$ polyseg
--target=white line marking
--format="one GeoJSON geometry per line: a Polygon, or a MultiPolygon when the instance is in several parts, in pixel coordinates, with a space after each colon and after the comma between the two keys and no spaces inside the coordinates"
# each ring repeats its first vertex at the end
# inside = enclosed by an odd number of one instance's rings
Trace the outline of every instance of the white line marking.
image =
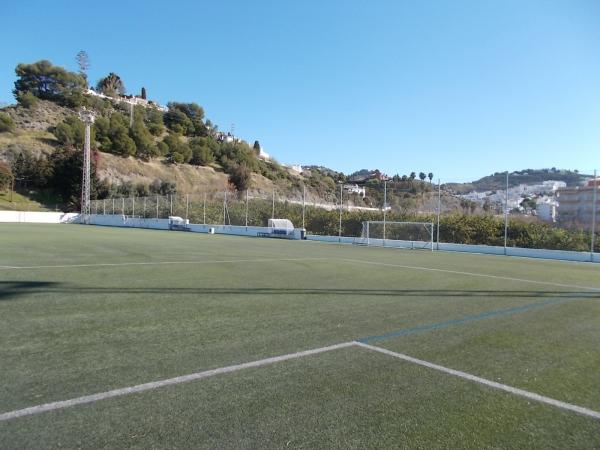
{"type": "Polygon", "coordinates": [[[135,262],[113,263],[74,264],[60,265],[17,266],[0,266],[0,270],[4,269],[8,270],[13,269],[35,269],[58,268],[72,268],[95,267],[132,266],[159,265],[202,264],[234,263],[261,262],[274,262],[297,261],[309,261],[330,260],[330,258],[291,258],[269,259],[264,258],[262,259],[238,259],[230,260],[178,261],[135,262]]]}
{"type": "Polygon", "coordinates": [[[557,400],[528,391],[499,383],[460,371],[442,366],[382,348],[359,342],[355,342],[355,345],[413,363],[469,380],[497,389],[501,390],[536,401],[548,404],[562,409],[571,411],[597,419],[600,419],[600,412],[557,400]]]}
{"type": "Polygon", "coordinates": [[[341,258],[338,260],[342,261],[360,264],[367,264],[401,268],[415,270],[431,271],[478,277],[497,279],[511,281],[530,283],[544,285],[567,288],[584,289],[594,291],[600,291],[600,288],[594,287],[576,285],[542,281],[512,277],[478,273],[459,271],[447,269],[433,268],[418,266],[413,266],[389,263],[341,258]]]}
{"type": "Polygon", "coordinates": [[[245,369],[258,367],[268,365],[275,363],[331,351],[352,346],[355,346],[355,342],[345,342],[339,344],[303,351],[264,359],[230,366],[205,371],[186,375],[113,390],[105,392],[89,395],[67,400],[48,403],[0,414],[0,422],[31,415],[98,401],[114,397],[132,394],[155,389],[167,386],[198,380],[245,369]]]}

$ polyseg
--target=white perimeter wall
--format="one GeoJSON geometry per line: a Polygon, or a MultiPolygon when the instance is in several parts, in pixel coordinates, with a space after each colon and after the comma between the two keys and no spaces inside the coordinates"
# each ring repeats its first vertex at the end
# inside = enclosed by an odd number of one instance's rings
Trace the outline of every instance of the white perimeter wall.
{"type": "MultiPolygon", "coordinates": [[[[0,223],[79,223],[79,213],[45,212],[0,211],[0,223]]],[[[508,256],[515,256],[587,262],[600,262],[600,253],[581,252],[556,250],[532,249],[509,247],[505,250],[508,256]]],[[[168,219],[154,219],[130,218],[120,215],[90,215],[90,225],[126,227],[168,230],[168,219]]],[[[260,233],[270,233],[273,229],[266,227],[252,227],[225,225],[212,225],[190,224],[191,232],[208,233],[212,227],[216,234],[222,234],[248,236],[256,236],[260,233]]],[[[496,246],[456,244],[448,243],[434,244],[434,248],[443,251],[452,251],[474,253],[504,255],[504,248],[496,246]]],[[[315,241],[351,244],[366,244],[366,239],[362,238],[312,235],[308,235],[306,239],[315,241]]],[[[414,245],[411,241],[401,241],[385,240],[385,247],[410,248],[414,245]]],[[[300,239],[301,229],[294,229],[293,239],[300,239]]],[[[371,239],[369,244],[383,246],[382,240],[371,239]]],[[[429,243],[421,242],[415,242],[415,247],[426,247],[429,243]]]]}
{"type": "Polygon", "coordinates": [[[69,223],[76,222],[79,215],[78,213],[48,212],[13,211],[0,211],[0,223],[69,223]]]}
{"type": "MultiPolygon", "coordinates": [[[[104,226],[131,227],[137,228],[160,229],[165,230],[169,229],[169,223],[168,219],[156,219],[130,218],[119,215],[90,215],[90,224],[104,226]]],[[[251,227],[227,225],[215,225],[189,224],[190,232],[207,233],[212,228],[215,234],[223,234],[255,237],[260,233],[270,233],[273,228],[265,227],[251,227]]],[[[292,239],[300,239],[300,229],[294,229],[292,239]]]]}
{"type": "MultiPolygon", "coordinates": [[[[600,263],[600,253],[580,252],[575,251],[532,249],[513,247],[507,247],[505,255],[512,256],[527,257],[549,259],[586,262],[596,262],[600,263]]],[[[442,243],[434,243],[434,249],[442,251],[449,251],[500,255],[504,255],[504,247],[495,246],[442,243]]],[[[312,235],[308,235],[307,240],[326,242],[349,244],[357,244],[366,245],[366,239],[357,237],[347,237],[312,235]]],[[[396,248],[430,248],[430,243],[421,242],[386,240],[385,247],[396,248]]],[[[369,245],[380,246],[384,246],[382,239],[370,239],[369,245]]]]}

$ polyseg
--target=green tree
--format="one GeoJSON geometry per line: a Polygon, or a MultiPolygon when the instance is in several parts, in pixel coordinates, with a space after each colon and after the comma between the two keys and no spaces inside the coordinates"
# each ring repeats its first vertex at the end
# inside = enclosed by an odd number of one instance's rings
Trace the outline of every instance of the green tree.
{"type": "Polygon", "coordinates": [[[196,165],[205,166],[210,164],[214,162],[214,156],[212,151],[207,142],[207,138],[198,137],[190,140],[189,143],[192,153],[190,163],[196,165]]]}
{"type": "Polygon", "coordinates": [[[130,132],[130,136],[136,144],[136,155],[141,158],[148,159],[159,155],[159,151],[155,143],[152,135],[147,128],[141,118],[135,120],[130,132]]]}
{"type": "Polygon", "coordinates": [[[5,132],[10,132],[14,131],[15,127],[14,123],[10,115],[6,114],[7,113],[0,112],[0,133],[5,132]]]}
{"type": "MultiPolygon", "coordinates": [[[[57,125],[53,132],[58,141],[65,146],[72,147],[83,148],[85,136],[85,125],[80,119],[75,116],[69,116],[64,121],[57,125]]],[[[94,138],[93,133],[93,126],[92,129],[92,142],[94,138]]]]}
{"type": "Polygon", "coordinates": [[[419,175],[420,180],[423,181],[426,179],[426,174],[424,172],[420,172],[419,175]]]}
{"type": "Polygon", "coordinates": [[[17,100],[20,105],[26,108],[30,109],[36,106],[38,101],[37,97],[30,92],[28,91],[26,92],[20,92],[17,96],[17,100]]]}
{"type": "Polygon", "coordinates": [[[192,151],[187,143],[182,140],[178,134],[168,134],[162,142],[168,147],[168,152],[166,156],[168,161],[175,163],[184,163],[189,162],[192,156],[192,151]]]}
{"type": "Polygon", "coordinates": [[[141,98],[145,100],[147,99],[147,95],[145,87],[142,87],[141,90],[141,98]]]}
{"type": "Polygon", "coordinates": [[[204,117],[204,111],[202,107],[195,103],[186,103],[170,102],[167,104],[169,111],[164,116],[164,122],[167,127],[176,132],[189,136],[207,136],[208,130],[203,121],[204,117]]]}
{"type": "Polygon", "coordinates": [[[58,102],[64,105],[74,107],[81,105],[83,101],[82,91],[86,88],[86,80],[79,74],[67,71],[64,68],[52,65],[51,61],[42,60],[32,64],[18,64],[15,70],[17,78],[15,82],[15,88],[13,92],[18,101],[25,93],[29,92],[38,98],[58,102]]]}
{"type": "Polygon", "coordinates": [[[135,155],[137,150],[134,140],[129,135],[128,121],[123,114],[115,112],[111,115],[110,122],[109,137],[111,144],[111,153],[112,153],[126,157],[135,155]]]}
{"type": "Polygon", "coordinates": [[[96,87],[97,91],[109,96],[113,97],[117,97],[119,95],[124,95],[126,91],[124,83],[120,77],[115,73],[111,72],[105,77],[99,80],[96,87]]]}
{"type": "Polygon", "coordinates": [[[428,173],[428,178],[431,184],[434,174],[431,172],[428,173]]]}
{"type": "Polygon", "coordinates": [[[145,117],[148,129],[153,136],[159,136],[163,134],[165,130],[163,119],[163,114],[160,110],[153,108],[147,108],[145,117]]]}

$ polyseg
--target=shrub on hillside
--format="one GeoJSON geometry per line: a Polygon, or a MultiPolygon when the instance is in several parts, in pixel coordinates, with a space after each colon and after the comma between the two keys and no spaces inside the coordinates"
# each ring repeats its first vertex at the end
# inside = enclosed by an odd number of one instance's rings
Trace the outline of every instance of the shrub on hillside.
{"type": "Polygon", "coordinates": [[[12,184],[13,176],[11,168],[5,163],[0,161],[0,192],[8,190],[12,184]]]}
{"type": "Polygon", "coordinates": [[[14,123],[10,115],[0,112],[0,133],[3,132],[10,132],[14,131],[15,127],[14,123]]]}
{"type": "Polygon", "coordinates": [[[248,189],[251,181],[251,172],[246,165],[239,165],[235,164],[235,165],[230,166],[229,173],[229,181],[235,186],[238,191],[244,191],[248,189]]]}

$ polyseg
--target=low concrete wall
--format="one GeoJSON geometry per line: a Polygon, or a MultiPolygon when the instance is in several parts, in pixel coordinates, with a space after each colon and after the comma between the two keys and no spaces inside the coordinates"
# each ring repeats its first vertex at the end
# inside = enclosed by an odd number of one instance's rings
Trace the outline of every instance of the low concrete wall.
{"type": "MultiPolygon", "coordinates": [[[[580,252],[574,251],[533,249],[514,247],[507,247],[506,252],[506,256],[512,256],[573,261],[586,262],[593,262],[600,263],[600,253],[580,252]]],[[[504,247],[495,246],[442,243],[438,244],[434,243],[434,250],[446,251],[501,255],[505,254],[504,247]]],[[[382,246],[393,248],[419,248],[430,249],[430,243],[422,242],[385,240],[385,246],[382,239],[370,239],[369,245],[382,246]]],[[[349,244],[366,245],[366,238],[347,237],[312,235],[308,235],[307,240],[336,243],[349,244]]]]}
{"type": "MultiPolygon", "coordinates": [[[[90,215],[89,223],[92,225],[107,226],[126,227],[169,230],[169,223],[168,219],[155,219],[133,218],[120,215],[90,215]]],[[[189,225],[191,232],[206,233],[212,228],[215,234],[221,234],[256,237],[261,233],[271,233],[272,228],[266,227],[251,227],[227,225],[193,224],[189,225]]],[[[293,239],[300,239],[301,230],[295,228],[291,237],[293,239]]]]}
{"type": "Polygon", "coordinates": [[[79,215],[78,213],[48,212],[15,211],[0,211],[0,223],[72,223],[76,222],[79,215]]]}

